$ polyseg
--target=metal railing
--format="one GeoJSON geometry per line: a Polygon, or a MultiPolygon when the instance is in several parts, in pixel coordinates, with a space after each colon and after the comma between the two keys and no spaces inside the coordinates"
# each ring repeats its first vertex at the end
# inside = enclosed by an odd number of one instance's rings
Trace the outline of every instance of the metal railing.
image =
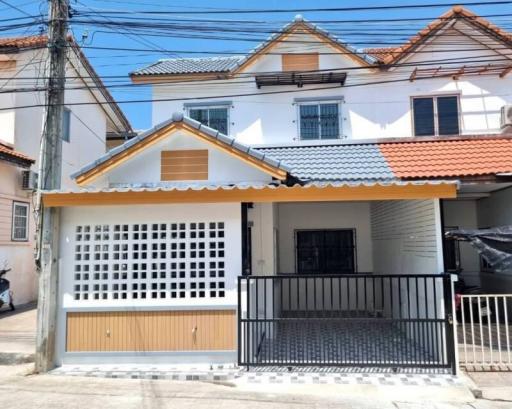
{"type": "Polygon", "coordinates": [[[512,370],[512,294],[465,294],[460,296],[457,310],[459,354],[459,364],[469,370],[512,370]]]}
{"type": "Polygon", "coordinates": [[[332,366],[410,368],[445,368],[455,372],[455,357],[452,315],[452,288],[450,275],[384,275],[362,274],[340,275],[291,275],[239,277],[238,285],[239,293],[238,329],[239,339],[238,362],[244,366],[332,366]]]}

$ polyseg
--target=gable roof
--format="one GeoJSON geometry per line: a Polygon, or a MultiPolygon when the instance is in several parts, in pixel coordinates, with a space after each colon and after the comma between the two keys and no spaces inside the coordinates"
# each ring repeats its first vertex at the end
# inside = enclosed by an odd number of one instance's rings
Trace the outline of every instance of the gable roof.
{"type": "Polygon", "coordinates": [[[354,48],[349,45],[320,27],[305,20],[302,16],[298,15],[292,22],[287,24],[256,47],[244,56],[216,57],[164,59],[143,68],[130,73],[130,77],[135,78],[143,76],[187,74],[210,73],[235,73],[239,72],[255,61],[290,35],[299,32],[303,32],[319,38],[322,41],[347,55],[355,60],[360,64],[369,66],[377,61],[372,56],[360,53],[354,48]]]}
{"type": "MultiPolygon", "coordinates": [[[[87,72],[95,87],[105,100],[115,116],[120,127],[120,132],[130,134],[133,132],[130,123],[97,73],[79,46],[70,34],[68,40],[71,49],[87,72]]],[[[45,34],[39,35],[18,37],[6,38],[0,38],[0,51],[9,53],[10,52],[15,53],[38,48],[45,48],[48,43],[48,36],[45,34]]]]}
{"type": "Polygon", "coordinates": [[[367,53],[383,64],[394,64],[414,51],[419,46],[445,26],[451,21],[458,19],[462,19],[469,24],[482,31],[487,33],[500,41],[512,46],[512,34],[509,33],[469,10],[461,6],[455,6],[430,24],[429,24],[406,42],[406,43],[399,47],[369,48],[363,50],[367,53]]]}
{"type": "Polygon", "coordinates": [[[364,141],[327,145],[306,146],[302,145],[288,146],[261,147],[256,149],[279,161],[286,163],[290,169],[289,174],[303,182],[359,182],[363,181],[380,182],[410,179],[467,178],[512,173],[512,137],[497,135],[476,135],[472,136],[447,137],[430,139],[414,138],[396,138],[392,140],[381,140],[369,143],[364,141]]]}
{"type": "Polygon", "coordinates": [[[284,180],[287,175],[289,168],[281,162],[238,142],[234,139],[200,123],[178,112],[173,114],[171,118],[140,134],[121,145],[112,149],[95,161],[70,176],[79,184],[83,184],[93,180],[112,168],[116,167],[139,152],[152,145],[177,130],[183,130],[193,134],[227,152],[241,159],[278,179],[284,180]]]}

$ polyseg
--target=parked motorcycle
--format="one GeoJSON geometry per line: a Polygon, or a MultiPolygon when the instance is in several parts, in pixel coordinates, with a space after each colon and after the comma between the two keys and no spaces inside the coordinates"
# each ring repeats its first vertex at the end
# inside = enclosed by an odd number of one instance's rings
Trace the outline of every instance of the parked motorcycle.
{"type": "Polygon", "coordinates": [[[13,301],[13,293],[10,289],[10,284],[9,280],[5,279],[4,275],[12,270],[4,268],[4,269],[0,270],[0,309],[4,305],[9,305],[12,312],[15,308],[13,301]]]}
{"type": "Polygon", "coordinates": [[[455,307],[458,321],[462,323],[462,309],[464,309],[464,316],[466,321],[469,321],[473,316],[473,322],[480,322],[485,323],[489,321],[493,313],[491,308],[488,307],[484,296],[480,297],[475,297],[481,294],[483,293],[479,286],[467,286],[462,278],[459,277],[459,279],[455,284],[455,307]],[[462,307],[462,295],[474,295],[474,297],[469,298],[462,307]]]}

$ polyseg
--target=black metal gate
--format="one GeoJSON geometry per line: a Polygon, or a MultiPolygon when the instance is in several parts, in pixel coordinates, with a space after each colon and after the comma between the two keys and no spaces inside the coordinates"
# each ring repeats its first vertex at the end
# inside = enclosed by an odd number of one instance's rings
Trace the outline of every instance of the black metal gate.
{"type": "Polygon", "coordinates": [[[409,368],[444,368],[455,373],[455,359],[452,314],[452,288],[450,275],[384,275],[362,274],[338,275],[295,275],[239,277],[238,286],[238,363],[243,366],[331,366],[409,368]]]}

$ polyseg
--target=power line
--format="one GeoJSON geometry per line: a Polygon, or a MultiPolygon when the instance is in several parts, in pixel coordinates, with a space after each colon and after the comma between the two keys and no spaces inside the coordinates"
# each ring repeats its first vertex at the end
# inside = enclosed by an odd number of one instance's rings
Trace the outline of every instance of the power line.
{"type": "Polygon", "coordinates": [[[0,0],[0,4],[1,3],[15,10],[16,10],[25,15],[32,18],[32,16],[31,15],[20,8],[16,6],[11,4],[4,0],[0,0]]]}
{"type": "MultiPolygon", "coordinates": [[[[283,13],[322,12],[338,12],[387,10],[437,8],[442,7],[453,7],[461,4],[458,2],[450,2],[448,3],[434,3],[414,4],[375,6],[341,7],[319,8],[267,9],[240,9],[197,11],[184,10],[176,11],[148,10],[115,10],[101,9],[101,11],[95,11],[91,14],[181,14],[249,14],[272,13],[283,13]]],[[[464,2],[465,6],[480,6],[501,5],[512,4],[512,1],[475,1],[473,2],[464,2]]],[[[82,10],[74,9],[75,13],[82,14],[82,10]]]]}

